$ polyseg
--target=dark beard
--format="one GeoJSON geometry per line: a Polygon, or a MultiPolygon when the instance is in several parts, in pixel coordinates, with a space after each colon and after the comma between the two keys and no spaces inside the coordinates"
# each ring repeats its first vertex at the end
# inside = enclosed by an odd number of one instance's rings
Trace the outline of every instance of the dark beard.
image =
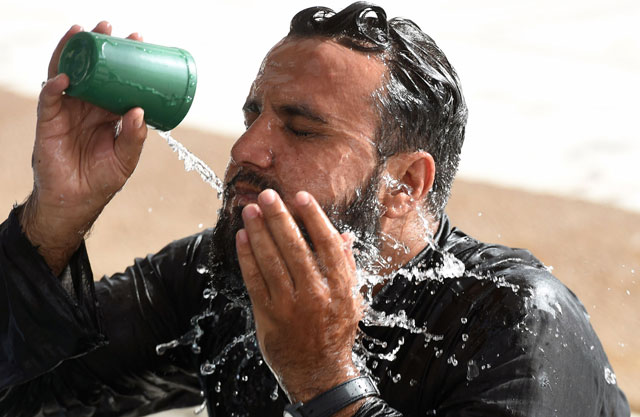
{"type": "MultiPolygon", "coordinates": [[[[251,171],[242,170],[225,186],[223,203],[213,235],[210,253],[210,267],[214,286],[229,299],[244,305],[249,302],[239,265],[235,244],[235,238],[237,231],[244,227],[242,217],[242,207],[236,207],[225,210],[230,201],[230,191],[235,183],[241,181],[255,186],[263,190],[269,187],[282,196],[279,186],[271,180],[251,171]]],[[[356,189],[351,197],[342,202],[321,206],[334,226],[340,233],[349,232],[355,234],[354,257],[359,268],[366,268],[376,261],[379,248],[380,217],[382,212],[377,196],[380,180],[381,166],[378,166],[364,184],[356,189]]],[[[298,223],[301,232],[313,251],[313,244],[304,226],[298,223]]]]}

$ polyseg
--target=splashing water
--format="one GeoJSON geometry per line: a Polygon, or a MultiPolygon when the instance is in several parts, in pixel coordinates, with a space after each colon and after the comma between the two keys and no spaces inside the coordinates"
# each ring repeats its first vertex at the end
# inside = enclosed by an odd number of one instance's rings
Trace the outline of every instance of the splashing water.
{"type": "Polygon", "coordinates": [[[467,364],[467,380],[470,381],[479,376],[480,372],[480,371],[477,365],[473,360],[469,360],[467,364]]]}
{"type": "Polygon", "coordinates": [[[225,362],[228,354],[234,347],[250,339],[255,337],[255,329],[247,333],[237,337],[232,340],[214,359],[210,361],[206,361],[201,365],[200,369],[201,375],[209,375],[214,373],[217,366],[225,362]]]}
{"type": "MultiPolygon", "coordinates": [[[[519,287],[500,278],[479,275],[465,269],[465,265],[452,254],[437,245],[430,231],[433,221],[425,210],[418,210],[419,217],[424,228],[427,246],[441,257],[441,262],[426,271],[415,266],[401,268],[394,271],[390,259],[386,259],[381,255],[379,246],[371,242],[381,241],[399,255],[410,253],[407,245],[390,235],[382,234],[378,238],[353,234],[359,246],[365,248],[362,254],[366,267],[358,269],[358,284],[353,290],[355,296],[362,295],[365,306],[362,322],[366,326],[379,326],[405,329],[408,333],[423,336],[425,348],[431,341],[440,342],[445,336],[429,333],[426,324],[420,326],[402,309],[392,313],[374,310],[371,305],[374,299],[374,287],[391,284],[396,277],[403,277],[414,285],[426,280],[442,283],[448,279],[467,277],[489,281],[498,286],[508,286],[516,293],[519,287]],[[391,271],[388,275],[381,271],[391,271]]],[[[387,346],[387,342],[375,338],[358,329],[352,352],[352,360],[360,372],[377,380],[372,371],[382,362],[393,362],[404,344],[404,338],[399,338],[394,346],[387,346]]],[[[219,294],[212,281],[213,271],[203,265],[197,265],[197,273],[211,279],[201,295],[207,305],[205,310],[191,319],[191,329],[179,338],[156,346],[157,355],[163,355],[167,350],[182,346],[190,346],[193,353],[200,354],[199,340],[204,334],[200,321],[213,316],[214,322],[206,327],[215,326],[218,317],[213,308],[213,301],[219,294]]],[[[244,313],[244,331],[234,338],[213,358],[201,363],[200,371],[201,375],[212,375],[225,361],[235,346],[244,346],[247,356],[254,353],[246,347],[252,344],[257,346],[255,329],[251,307],[234,301],[229,301],[225,309],[241,308],[244,313]]],[[[196,170],[203,180],[216,190],[220,199],[223,189],[223,183],[208,166],[172,137],[169,132],[158,132],[184,163],[186,171],[196,170]]],[[[410,193],[410,187],[386,175],[383,179],[389,189],[410,193]]],[[[478,365],[470,360],[467,364],[467,379],[471,380],[479,375],[478,365]]],[[[615,375],[608,367],[605,371],[606,382],[615,384],[615,375]]],[[[455,367],[459,364],[454,354],[446,359],[447,364],[455,367]]],[[[278,385],[269,394],[272,401],[278,400],[278,385]]],[[[443,350],[434,345],[435,358],[442,358],[443,350]]],[[[393,383],[401,381],[401,374],[390,374],[393,383]]],[[[239,371],[237,377],[246,382],[251,378],[239,371]]],[[[215,387],[216,392],[220,392],[223,388],[219,381],[215,387]]],[[[461,324],[467,324],[467,317],[462,317],[461,324]]],[[[466,342],[469,336],[465,333],[461,338],[466,342]]],[[[412,379],[409,385],[414,386],[418,382],[412,379]]],[[[206,402],[199,407],[199,412],[206,406],[206,402]]],[[[379,211],[380,207],[370,208],[379,211]]]]}
{"type": "Polygon", "coordinates": [[[171,136],[171,131],[157,131],[160,136],[164,138],[173,151],[178,154],[179,160],[183,160],[184,162],[185,171],[196,171],[206,183],[216,190],[218,198],[221,198],[224,188],[223,183],[213,170],[209,167],[200,159],[192,153],[183,145],[171,136]]]}
{"type": "Polygon", "coordinates": [[[617,384],[617,379],[615,374],[610,368],[606,367],[604,369],[604,376],[605,380],[608,384],[613,385],[617,384]]]}

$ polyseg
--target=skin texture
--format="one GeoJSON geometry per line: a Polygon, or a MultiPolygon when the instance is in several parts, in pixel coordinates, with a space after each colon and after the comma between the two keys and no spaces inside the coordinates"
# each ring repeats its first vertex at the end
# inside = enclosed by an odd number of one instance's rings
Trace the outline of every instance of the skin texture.
{"type": "MultiPolygon", "coordinates": [[[[63,46],[70,37],[83,29],[75,24],[63,37],[54,52],[49,65],[48,80],[41,92],[39,99],[35,144],[32,159],[34,178],[34,187],[22,210],[21,225],[27,236],[41,254],[56,275],[61,272],[99,214],[116,192],[120,190],[136,167],[147,132],[142,109],[134,108],[122,118],[90,104],[62,94],[69,84],[69,78],[64,74],[57,74],[57,65],[63,46]],[[121,120],[121,131],[116,140],[114,133],[116,125],[121,120]]],[[[111,26],[106,22],[100,22],[93,31],[111,35],[111,26]]],[[[130,35],[129,39],[142,40],[136,33],[130,35]]]]}
{"type": "MultiPolygon", "coordinates": [[[[361,299],[353,295],[356,284],[355,264],[347,235],[340,236],[320,208],[336,201],[350,201],[355,189],[371,175],[377,163],[372,140],[377,122],[371,97],[384,80],[385,67],[380,60],[351,51],[331,40],[314,39],[284,40],[269,53],[250,91],[245,108],[247,131],[235,144],[226,177],[227,182],[242,169],[253,171],[277,184],[282,196],[269,189],[259,194],[251,186],[238,183],[231,193],[226,210],[243,209],[242,216],[245,227],[237,233],[236,242],[240,267],[253,304],[258,339],[264,357],[292,401],[305,401],[359,374],[350,358],[358,323],[362,313],[361,299]],[[307,228],[315,251],[311,252],[295,221],[307,228]]],[[[382,223],[383,231],[405,242],[409,248],[408,254],[385,247],[382,256],[391,256],[395,265],[403,264],[425,246],[425,228],[420,226],[417,209],[431,187],[435,170],[432,157],[424,151],[391,158],[385,166],[385,174],[402,179],[412,190],[390,190],[385,186],[380,187],[379,198],[385,207],[382,223]]],[[[342,411],[339,415],[352,415],[359,403],[342,411]]]]}
{"type": "MultiPolygon", "coordinates": [[[[351,247],[352,237],[337,232],[321,208],[354,200],[355,190],[366,183],[378,166],[373,138],[378,123],[372,94],[382,87],[386,68],[380,59],[352,51],[328,39],[284,39],[269,52],[250,90],[244,109],[247,130],[234,145],[225,178],[227,183],[244,171],[266,178],[278,191],[264,190],[241,179],[231,186],[222,210],[241,214],[245,226],[235,235],[240,266],[253,305],[259,343],[264,357],[292,401],[305,401],[359,374],[350,357],[363,307],[356,288],[355,264],[351,247]],[[304,224],[315,249],[312,253],[298,226],[304,224]]],[[[132,109],[122,118],[63,94],[69,78],[56,73],[58,57],[67,40],[82,29],[76,25],[66,33],[52,56],[48,80],[40,96],[33,157],[34,189],[21,210],[21,226],[56,275],[61,272],[104,207],[135,170],[147,132],[141,108],[132,109]],[[115,125],[121,119],[121,132],[116,138],[115,125]]],[[[409,187],[391,187],[382,180],[377,197],[383,206],[382,232],[405,244],[407,252],[382,244],[381,255],[392,260],[389,272],[404,264],[427,245],[426,235],[437,230],[437,222],[421,213],[435,173],[433,158],[425,151],[394,155],[384,162],[381,173],[403,183],[409,187]]],[[[110,24],[101,21],[93,31],[111,34],[110,24]]],[[[336,414],[342,416],[353,415],[360,401],[336,414]]],[[[128,38],[142,40],[136,33],[128,38]]]]}

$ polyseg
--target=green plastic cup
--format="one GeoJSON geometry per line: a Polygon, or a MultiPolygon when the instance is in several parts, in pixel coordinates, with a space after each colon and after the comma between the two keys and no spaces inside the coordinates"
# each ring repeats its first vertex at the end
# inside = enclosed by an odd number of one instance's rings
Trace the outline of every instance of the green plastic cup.
{"type": "Polygon", "coordinates": [[[68,95],[82,99],[116,114],[123,115],[132,108],[141,106],[144,110],[146,123],[160,130],[167,131],[173,129],[184,119],[192,104],[197,84],[196,64],[191,54],[182,49],[162,46],[113,37],[93,32],[80,32],[73,36],[67,43],[62,51],[57,71],[69,75],[70,84],[66,91],[68,95]]]}

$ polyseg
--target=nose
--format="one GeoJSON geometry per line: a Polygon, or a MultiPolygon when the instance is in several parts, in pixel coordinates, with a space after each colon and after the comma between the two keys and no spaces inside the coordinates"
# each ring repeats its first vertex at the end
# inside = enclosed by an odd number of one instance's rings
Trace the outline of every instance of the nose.
{"type": "Polygon", "coordinates": [[[275,139],[275,129],[272,129],[272,121],[263,114],[256,119],[242,136],[236,141],[231,150],[231,156],[234,163],[238,165],[244,166],[248,165],[262,169],[267,169],[273,164],[274,158],[273,148],[275,139]]]}

